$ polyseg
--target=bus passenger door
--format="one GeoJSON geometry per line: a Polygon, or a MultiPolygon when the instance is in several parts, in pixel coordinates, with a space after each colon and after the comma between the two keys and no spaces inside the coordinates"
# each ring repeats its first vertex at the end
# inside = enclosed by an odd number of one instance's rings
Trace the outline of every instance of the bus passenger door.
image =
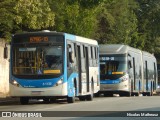
{"type": "Polygon", "coordinates": [[[68,78],[74,71],[73,69],[74,67],[74,63],[73,65],[74,59],[73,57],[75,57],[71,54],[75,54],[74,53],[73,49],[74,51],[73,46],[73,44],[72,44],[68,42],[67,49],[67,74],[68,78]]]}
{"type": "Polygon", "coordinates": [[[86,67],[85,65],[86,69],[86,74],[87,88],[87,92],[89,92],[89,60],[88,51],[88,47],[85,47],[85,61],[86,67]]]}
{"type": "Polygon", "coordinates": [[[133,70],[134,71],[133,59],[131,55],[129,53],[128,56],[128,72],[130,81],[129,85],[130,83],[130,88],[129,89],[132,93],[133,91],[133,90],[134,85],[133,87],[134,74],[133,70]]]}
{"type": "Polygon", "coordinates": [[[145,74],[146,78],[146,91],[150,90],[148,88],[148,82],[149,84],[148,79],[148,65],[146,60],[145,62],[145,70],[146,76],[145,74]]]}
{"type": "Polygon", "coordinates": [[[78,79],[79,83],[79,93],[82,93],[82,83],[81,72],[82,74],[81,68],[82,64],[81,66],[81,51],[80,47],[82,46],[78,45],[77,46],[77,59],[78,71],[79,81],[78,79]]]}

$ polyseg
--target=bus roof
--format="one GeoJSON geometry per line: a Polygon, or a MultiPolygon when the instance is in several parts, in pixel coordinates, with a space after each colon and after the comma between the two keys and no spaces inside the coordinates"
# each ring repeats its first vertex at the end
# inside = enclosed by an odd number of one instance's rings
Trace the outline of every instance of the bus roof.
{"type": "Polygon", "coordinates": [[[140,53],[144,56],[145,56],[156,59],[154,55],[148,52],[139,50],[139,49],[134,48],[127,45],[121,44],[112,44],[102,45],[103,44],[99,45],[100,54],[124,54],[128,52],[128,51],[132,51],[135,52],[140,53]]]}
{"type": "Polygon", "coordinates": [[[142,52],[138,49],[131,47],[127,45],[121,44],[109,44],[105,45],[99,45],[100,54],[124,54],[128,52],[130,49],[130,51],[139,52],[139,53],[142,52]]]}
{"type": "Polygon", "coordinates": [[[78,42],[86,43],[96,45],[98,45],[98,42],[95,40],[83,37],[71,34],[62,32],[51,31],[47,30],[42,30],[44,31],[30,32],[18,33],[13,36],[15,36],[19,35],[17,36],[21,35],[19,36],[23,35],[21,36],[26,35],[41,35],[39,34],[44,35],[44,34],[47,35],[64,35],[66,39],[73,40],[77,41],[78,42]]]}
{"type": "Polygon", "coordinates": [[[41,34],[44,35],[42,34],[49,35],[64,35],[64,33],[60,32],[53,31],[49,31],[45,30],[47,31],[43,31],[29,32],[17,33],[13,36],[20,35],[37,35],[41,34]]]}

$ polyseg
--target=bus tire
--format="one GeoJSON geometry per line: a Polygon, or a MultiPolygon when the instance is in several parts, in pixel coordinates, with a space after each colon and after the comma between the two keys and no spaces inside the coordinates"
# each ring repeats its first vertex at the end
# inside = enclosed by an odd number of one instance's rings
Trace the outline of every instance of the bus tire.
{"type": "Polygon", "coordinates": [[[43,98],[43,102],[47,104],[50,103],[50,99],[48,98],[43,98]]]}
{"type": "Polygon", "coordinates": [[[93,82],[92,81],[91,90],[91,94],[86,96],[86,100],[88,101],[92,101],[93,100],[94,92],[93,82]]]}
{"type": "Polygon", "coordinates": [[[79,96],[79,100],[81,101],[85,101],[86,100],[86,96],[79,96]]]}
{"type": "Polygon", "coordinates": [[[130,96],[132,95],[130,91],[126,93],[127,98],[128,97],[132,97],[130,96]]]}
{"type": "Polygon", "coordinates": [[[56,103],[57,102],[56,98],[51,98],[50,101],[52,103],[56,103]]]}
{"type": "Polygon", "coordinates": [[[86,98],[87,101],[92,101],[93,99],[93,94],[89,94],[91,95],[87,95],[86,98]]]}
{"type": "Polygon", "coordinates": [[[67,102],[70,103],[74,103],[75,101],[75,97],[67,97],[67,102]]]}
{"type": "Polygon", "coordinates": [[[118,94],[122,97],[131,97],[131,92],[127,92],[123,93],[118,94]]]}
{"type": "Polygon", "coordinates": [[[144,96],[148,95],[144,92],[141,94],[144,96]]]}
{"type": "Polygon", "coordinates": [[[27,105],[29,102],[29,98],[25,97],[20,97],[20,103],[23,105],[27,105]]]}
{"type": "Polygon", "coordinates": [[[151,92],[147,92],[146,94],[147,96],[151,96],[151,92]]]}
{"type": "Polygon", "coordinates": [[[99,97],[100,95],[98,92],[94,94],[94,97],[99,97]]]}
{"type": "Polygon", "coordinates": [[[124,93],[120,93],[119,96],[121,97],[125,97],[125,94],[124,93]]]}
{"type": "Polygon", "coordinates": [[[140,94],[140,92],[138,92],[134,93],[135,96],[139,96],[140,94]]]}
{"type": "Polygon", "coordinates": [[[113,93],[104,93],[104,97],[113,97],[113,93]]]}

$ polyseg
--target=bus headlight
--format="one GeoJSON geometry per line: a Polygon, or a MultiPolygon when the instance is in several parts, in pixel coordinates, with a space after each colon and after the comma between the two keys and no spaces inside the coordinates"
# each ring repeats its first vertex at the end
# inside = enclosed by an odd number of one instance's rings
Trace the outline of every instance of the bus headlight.
{"type": "Polygon", "coordinates": [[[57,82],[54,86],[54,87],[62,84],[63,82],[63,78],[62,78],[58,81],[57,82]]]}
{"type": "Polygon", "coordinates": [[[13,80],[12,83],[13,85],[19,87],[20,86],[18,82],[15,80],[13,80]]]}
{"type": "Polygon", "coordinates": [[[122,82],[123,82],[128,80],[128,76],[126,75],[120,78],[121,83],[122,82]]]}

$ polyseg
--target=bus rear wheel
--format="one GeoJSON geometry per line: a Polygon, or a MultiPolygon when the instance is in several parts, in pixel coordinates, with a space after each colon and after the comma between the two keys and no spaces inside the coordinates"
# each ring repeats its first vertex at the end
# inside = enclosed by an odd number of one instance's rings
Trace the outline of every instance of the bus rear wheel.
{"type": "Polygon", "coordinates": [[[50,99],[48,98],[43,98],[44,103],[49,103],[50,101],[50,99]]]}
{"type": "Polygon", "coordinates": [[[119,95],[122,97],[131,97],[131,92],[130,91],[128,92],[120,93],[119,95]]]}
{"type": "Polygon", "coordinates": [[[85,101],[86,100],[86,96],[79,96],[79,100],[81,101],[85,101]]]}
{"type": "Polygon", "coordinates": [[[75,97],[67,97],[67,102],[70,103],[74,103],[75,101],[75,97]]]}
{"type": "Polygon", "coordinates": [[[113,97],[113,93],[104,93],[104,97],[113,97]]]}
{"type": "Polygon", "coordinates": [[[86,100],[88,101],[92,101],[93,100],[94,92],[93,81],[92,83],[91,90],[91,94],[86,96],[86,100]]]}
{"type": "Polygon", "coordinates": [[[20,97],[20,103],[23,105],[27,105],[29,102],[29,98],[25,97],[20,97]]]}

